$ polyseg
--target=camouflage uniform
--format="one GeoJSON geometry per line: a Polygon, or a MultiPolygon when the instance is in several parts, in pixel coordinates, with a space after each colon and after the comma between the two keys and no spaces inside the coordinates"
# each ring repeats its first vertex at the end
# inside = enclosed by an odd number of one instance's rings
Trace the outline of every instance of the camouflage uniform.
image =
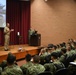
{"type": "Polygon", "coordinates": [[[0,75],[1,75],[2,72],[2,68],[0,66],[0,75]]]}
{"type": "Polygon", "coordinates": [[[45,57],[49,54],[45,53],[41,55],[40,54],[40,59],[45,59],[45,57]]]}
{"type": "Polygon", "coordinates": [[[64,64],[58,60],[56,60],[58,59],[54,60],[53,64],[55,65],[57,71],[58,70],[62,68],[65,68],[64,64]]]}
{"type": "Polygon", "coordinates": [[[52,74],[53,75],[54,75],[56,71],[62,68],[64,68],[64,64],[60,62],[58,61],[60,60],[55,59],[57,60],[53,60],[55,61],[51,63],[46,63],[44,66],[46,70],[48,69],[52,74]]]}
{"type": "Polygon", "coordinates": [[[21,68],[16,65],[11,65],[13,66],[7,66],[2,73],[2,75],[23,75],[23,73],[21,69],[19,69],[21,68]]]}
{"type": "Polygon", "coordinates": [[[5,36],[4,48],[5,50],[9,49],[8,46],[9,46],[10,36],[10,29],[7,27],[5,27],[4,30],[4,35],[5,33],[4,38],[5,36]]]}
{"type": "Polygon", "coordinates": [[[74,64],[68,66],[68,75],[76,75],[76,65],[72,65],[74,64]]]}
{"type": "Polygon", "coordinates": [[[26,75],[28,74],[28,68],[34,65],[33,64],[33,63],[29,61],[30,62],[28,62],[20,67],[25,75],[26,72],[26,75]]]}
{"type": "Polygon", "coordinates": [[[34,32],[35,31],[30,29],[28,35],[29,45],[30,43],[31,35],[34,33],[34,32]]]}
{"type": "Polygon", "coordinates": [[[34,64],[34,66],[29,67],[28,70],[29,71],[28,75],[36,75],[45,71],[45,69],[43,65],[39,64],[34,64]]]}
{"type": "Polygon", "coordinates": [[[44,66],[46,71],[50,71],[52,74],[52,75],[56,72],[56,68],[53,63],[48,63],[44,64],[44,66]]]}
{"type": "Polygon", "coordinates": [[[67,54],[66,53],[62,55],[59,59],[59,61],[64,63],[64,61],[66,61],[67,54]]]}
{"type": "Polygon", "coordinates": [[[75,54],[75,50],[72,50],[71,49],[70,54],[74,55],[72,54],[75,54]]]}

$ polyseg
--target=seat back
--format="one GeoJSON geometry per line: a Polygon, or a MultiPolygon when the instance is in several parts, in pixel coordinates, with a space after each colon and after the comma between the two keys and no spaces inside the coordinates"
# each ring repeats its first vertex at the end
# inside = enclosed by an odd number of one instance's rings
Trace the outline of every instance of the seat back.
{"type": "Polygon", "coordinates": [[[67,75],[68,71],[66,68],[62,68],[62,69],[57,70],[55,74],[56,75],[67,75]]]}
{"type": "Polygon", "coordinates": [[[43,72],[38,74],[39,75],[52,75],[51,72],[47,71],[43,72]]]}

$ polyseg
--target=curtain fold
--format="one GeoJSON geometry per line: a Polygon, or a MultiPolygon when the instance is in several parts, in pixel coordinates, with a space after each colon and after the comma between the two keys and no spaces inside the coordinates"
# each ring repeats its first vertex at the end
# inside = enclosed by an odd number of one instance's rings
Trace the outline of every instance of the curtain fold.
{"type": "Polygon", "coordinates": [[[23,38],[24,36],[23,41],[24,39],[23,43],[28,43],[28,31],[30,27],[30,9],[27,8],[30,8],[30,3],[27,1],[25,4],[22,0],[21,5],[21,26],[22,24],[21,29],[21,34],[23,38]],[[26,10],[25,11],[25,9],[26,9],[26,10]],[[25,32],[25,33],[24,34],[24,32],[25,32]]]}

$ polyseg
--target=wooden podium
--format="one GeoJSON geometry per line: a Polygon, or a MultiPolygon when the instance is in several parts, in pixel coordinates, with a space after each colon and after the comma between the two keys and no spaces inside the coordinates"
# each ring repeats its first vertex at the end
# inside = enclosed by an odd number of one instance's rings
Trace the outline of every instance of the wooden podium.
{"type": "Polygon", "coordinates": [[[41,44],[41,34],[35,34],[30,36],[29,45],[32,46],[40,46],[41,44]]]}

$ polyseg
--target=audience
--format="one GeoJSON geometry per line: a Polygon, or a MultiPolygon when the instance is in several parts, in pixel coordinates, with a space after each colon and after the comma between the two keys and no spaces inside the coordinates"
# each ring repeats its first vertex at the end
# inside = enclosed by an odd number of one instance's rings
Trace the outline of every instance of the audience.
{"type": "Polygon", "coordinates": [[[7,60],[3,60],[3,61],[0,65],[0,75],[38,75],[38,74],[43,72],[48,71],[52,73],[52,75],[54,75],[56,72],[57,71],[63,68],[67,68],[69,72],[68,71],[68,75],[76,74],[75,69],[76,71],[76,65],[70,64],[68,63],[72,62],[76,62],[76,41],[72,40],[74,39],[70,39],[69,38],[68,43],[63,42],[59,44],[55,45],[53,44],[49,44],[47,45],[49,46],[40,48],[41,50],[39,54],[40,55],[36,55],[32,57],[30,54],[27,54],[25,57],[25,62],[26,63],[22,64],[23,65],[19,67],[16,61],[16,55],[15,57],[12,53],[8,53],[7,60]],[[32,61],[30,60],[33,59],[32,61]]]}

